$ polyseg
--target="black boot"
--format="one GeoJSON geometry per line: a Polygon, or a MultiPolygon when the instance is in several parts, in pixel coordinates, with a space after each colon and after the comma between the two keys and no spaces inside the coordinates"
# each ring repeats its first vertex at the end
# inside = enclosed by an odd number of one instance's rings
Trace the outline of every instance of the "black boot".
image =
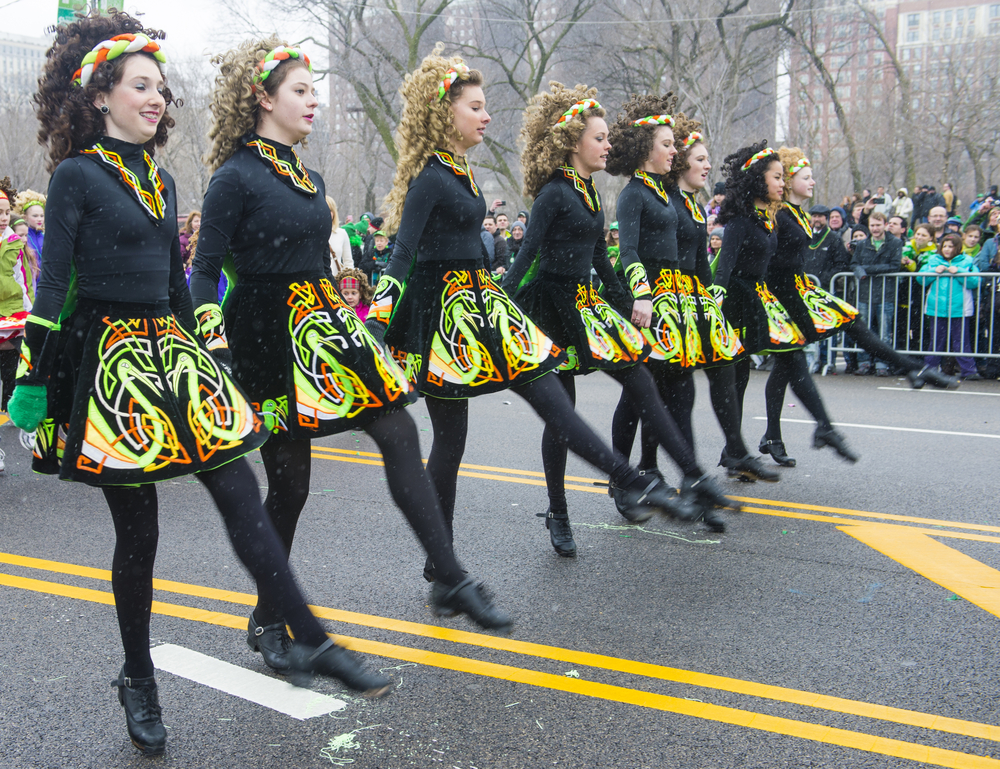
{"type": "Polygon", "coordinates": [[[737,461],[728,455],[727,451],[724,447],[719,458],[718,466],[722,467],[726,470],[727,478],[740,482],[747,483],[752,483],[756,482],[756,478],[744,474],[737,470],[729,466],[737,461]]]}
{"type": "Polygon", "coordinates": [[[294,643],[288,654],[290,678],[295,685],[307,686],[314,674],[338,679],[351,689],[362,692],[364,696],[371,698],[379,698],[388,694],[392,688],[392,680],[377,673],[370,673],[355,655],[343,647],[336,645],[333,639],[329,639],[318,648],[299,643],[294,643]]]}
{"type": "Polygon", "coordinates": [[[292,645],[292,641],[287,631],[284,620],[267,626],[260,626],[251,612],[248,625],[247,643],[252,651],[261,653],[265,664],[277,672],[282,674],[287,673],[289,668],[288,653],[292,645]]]}
{"type": "Polygon", "coordinates": [[[711,503],[699,498],[696,492],[690,489],[688,489],[681,493],[688,499],[690,504],[695,512],[695,516],[689,520],[693,522],[702,520],[710,530],[714,532],[721,533],[725,532],[725,522],[717,510],[715,505],[711,503]]]}
{"type": "Polygon", "coordinates": [[[747,478],[754,481],[758,480],[773,483],[777,482],[781,479],[777,472],[762,465],[758,458],[748,453],[741,460],[725,455],[721,463],[730,475],[734,473],[740,477],[747,478]]]}
{"type": "Polygon", "coordinates": [[[920,389],[928,382],[937,389],[957,389],[961,383],[957,378],[945,374],[933,367],[929,366],[925,366],[917,371],[912,370],[907,373],[906,376],[913,389],[920,389]]]}
{"type": "Polygon", "coordinates": [[[777,440],[771,440],[764,436],[760,441],[758,449],[762,454],[770,454],[776,463],[782,466],[789,467],[796,467],[796,460],[788,456],[783,441],[777,440]]]}
{"type": "MultiPolygon", "coordinates": [[[[646,469],[638,469],[639,477],[654,479],[662,483],[665,483],[662,473],[657,467],[646,469]]],[[[622,516],[632,521],[628,510],[623,508],[619,502],[619,499],[609,491],[609,495],[611,495],[615,502],[616,508],[622,516]]]]}
{"type": "MultiPolygon", "coordinates": [[[[432,583],[436,580],[436,572],[434,564],[429,555],[427,556],[423,570],[423,577],[427,582],[432,583]]],[[[462,574],[468,574],[467,570],[462,569],[462,574]]]]}
{"type": "Polygon", "coordinates": [[[510,617],[500,612],[485,595],[481,587],[471,578],[467,578],[458,585],[450,588],[439,582],[434,583],[431,593],[432,609],[436,615],[449,617],[463,613],[484,629],[509,632],[513,624],[510,617]]]}
{"type": "Polygon", "coordinates": [[[577,550],[567,512],[554,512],[550,509],[546,514],[537,514],[538,517],[544,517],[546,527],[549,531],[551,544],[558,555],[564,557],[576,557],[577,550]]]}
{"type": "Polygon", "coordinates": [[[687,475],[683,478],[681,490],[682,496],[686,499],[698,498],[705,506],[710,505],[718,507],[731,509],[738,512],[742,509],[739,503],[723,494],[714,481],[707,473],[701,476],[687,475]]]}
{"type": "Polygon", "coordinates": [[[832,447],[838,454],[846,460],[852,463],[856,463],[860,456],[850,449],[846,442],[845,438],[830,426],[827,427],[818,427],[814,435],[814,448],[818,449],[828,446],[832,447]]]}
{"type": "Polygon", "coordinates": [[[117,679],[112,681],[111,685],[118,688],[118,698],[125,711],[128,733],[133,744],[143,755],[151,756],[164,754],[165,750],[166,732],[162,720],[155,677],[141,678],[125,678],[123,666],[117,679]]]}

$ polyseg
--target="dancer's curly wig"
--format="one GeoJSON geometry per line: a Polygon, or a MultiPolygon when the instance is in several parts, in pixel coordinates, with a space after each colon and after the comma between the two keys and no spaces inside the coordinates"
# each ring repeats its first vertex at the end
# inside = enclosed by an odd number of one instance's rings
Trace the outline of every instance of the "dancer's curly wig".
{"type": "Polygon", "coordinates": [[[523,192],[526,197],[532,199],[551,178],[557,168],[567,164],[570,154],[577,145],[586,129],[587,120],[592,117],[605,117],[604,108],[587,109],[556,126],[557,121],[575,104],[586,99],[596,99],[598,89],[579,84],[571,89],[556,81],[550,81],[550,91],[537,94],[531,99],[525,112],[520,137],[524,147],[521,157],[521,163],[524,176],[523,192]]]}
{"type": "Polygon", "coordinates": [[[14,213],[25,215],[25,205],[29,203],[41,204],[44,209],[47,199],[45,194],[40,193],[30,189],[28,189],[18,193],[15,198],[11,198],[14,213]]]}
{"type": "MultiPolygon", "coordinates": [[[[128,58],[135,56],[146,56],[156,62],[152,54],[140,52],[121,55],[96,67],[85,89],[73,83],[75,72],[80,68],[83,57],[99,43],[117,35],[143,33],[151,39],[164,39],[163,31],[145,28],[140,21],[123,12],[112,11],[106,15],[93,14],[57,28],[55,42],[46,54],[46,62],[34,99],[40,124],[37,140],[48,147],[47,169],[51,173],[60,162],[75,153],[90,146],[105,133],[105,119],[93,102],[99,93],[109,93],[122,78],[128,58]]],[[[169,129],[174,126],[174,119],[165,110],[154,136],[144,147],[152,155],[156,148],[166,144],[169,129]]],[[[164,87],[163,96],[167,107],[174,102],[181,107],[183,102],[174,100],[169,88],[164,87]]]]}
{"type": "Polygon", "coordinates": [[[624,104],[615,123],[609,128],[609,138],[612,148],[608,156],[606,170],[609,174],[617,176],[629,176],[646,162],[653,148],[654,136],[660,125],[640,126],[633,125],[634,121],[650,116],[664,114],[673,115],[678,100],[671,91],[662,96],[633,94],[630,100],[624,104]]]}
{"type": "MultiPolygon", "coordinates": [[[[746,170],[741,169],[743,165],[754,155],[767,147],[767,140],[740,149],[726,157],[723,163],[722,172],[725,179],[725,195],[717,221],[722,226],[739,216],[754,216],[755,200],[768,200],[768,193],[765,175],[773,162],[779,162],[777,155],[757,161],[746,170]]],[[[769,204],[769,212],[773,217],[778,205],[769,204]]]]}
{"type": "Polygon", "coordinates": [[[445,45],[439,42],[416,70],[406,75],[400,89],[404,109],[395,136],[398,158],[392,187],[384,202],[386,213],[384,230],[394,232],[398,228],[409,183],[418,176],[436,149],[450,149],[453,139],[459,138],[454,123],[451,105],[462,93],[467,86],[483,86],[483,75],[477,70],[468,70],[467,76],[456,79],[442,99],[437,98],[439,86],[449,69],[461,70],[466,64],[458,55],[446,59],[442,54],[445,45]]]}
{"type": "Polygon", "coordinates": [[[790,193],[790,187],[789,183],[792,177],[791,170],[793,166],[801,160],[807,157],[803,151],[797,147],[789,147],[783,146],[778,149],[778,156],[783,166],[784,176],[786,184],[784,191],[784,198],[787,200],[790,193]]]}
{"type": "Polygon", "coordinates": [[[335,278],[339,290],[341,281],[345,278],[349,277],[357,279],[359,284],[360,302],[366,305],[370,305],[375,292],[374,288],[370,285],[367,277],[365,273],[359,269],[355,268],[346,268],[338,273],[335,278]]]}
{"type": "Polygon", "coordinates": [[[9,176],[5,176],[0,181],[0,189],[7,197],[13,210],[18,195],[18,191],[13,186],[9,176]]]}
{"type": "Polygon", "coordinates": [[[683,112],[673,115],[675,123],[673,131],[674,135],[675,145],[678,149],[664,183],[673,186],[677,186],[680,179],[690,167],[688,160],[689,154],[696,144],[686,149],[683,146],[685,140],[693,133],[701,130],[701,122],[688,117],[683,112]]]}
{"type": "Polygon", "coordinates": [[[262,111],[257,92],[261,89],[269,96],[273,96],[294,68],[309,68],[301,58],[289,58],[276,67],[260,85],[253,83],[258,64],[274,48],[288,43],[276,35],[264,39],[246,41],[237,47],[213,57],[212,63],[219,68],[210,104],[213,120],[208,136],[213,144],[202,160],[214,172],[234,154],[241,144],[244,136],[255,129],[262,111]]]}

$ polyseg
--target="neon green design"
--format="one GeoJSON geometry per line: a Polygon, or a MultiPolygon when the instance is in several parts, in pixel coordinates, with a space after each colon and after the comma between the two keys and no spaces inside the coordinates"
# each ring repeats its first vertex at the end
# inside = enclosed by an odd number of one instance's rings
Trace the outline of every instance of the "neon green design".
{"type": "Polygon", "coordinates": [[[651,294],[648,279],[643,265],[639,262],[634,262],[626,267],[625,271],[633,297],[637,299],[642,298],[648,298],[651,294]]]}

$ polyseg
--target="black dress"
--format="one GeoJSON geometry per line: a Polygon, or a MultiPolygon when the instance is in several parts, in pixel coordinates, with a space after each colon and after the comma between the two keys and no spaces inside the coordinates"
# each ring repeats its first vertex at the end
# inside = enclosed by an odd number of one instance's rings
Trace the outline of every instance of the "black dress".
{"type": "Polygon", "coordinates": [[[484,260],[485,249],[480,233],[487,206],[466,162],[443,150],[437,150],[409,186],[391,260],[377,287],[368,319],[389,324],[384,338],[411,382],[425,395],[447,399],[464,399],[527,383],[558,367],[565,359],[564,353],[495,283],[484,260]]]}
{"type": "Polygon", "coordinates": [[[726,317],[736,331],[747,353],[776,352],[800,348],[806,344],[806,337],[768,286],[765,276],[777,245],[777,236],[772,223],[761,212],[752,216],[738,216],[726,223],[722,246],[719,253],[713,289],[716,294],[724,297],[723,306],[726,317]]]}
{"type": "Polygon", "coordinates": [[[667,191],[671,201],[678,212],[677,247],[679,267],[675,281],[684,322],[686,359],[694,368],[701,368],[730,365],[746,355],[746,351],[715,297],[708,288],[713,282],[707,254],[707,224],[704,210],[698,202],[694,193],[685,193],[675,186],[667,191]]]}
{"type": "Polygon", "coordinates": [[[133,485],[157,482],[221,466],[259,447],[268,437],[242,392],[217,364],[196,333],[178,240],[175,187],[171,176],[157,168],[141,146],[105,137],[90,149],[59,164],[50,182],[42,273],[33,312],[26,327],[28,361],[22,367],[20,383],[48,386],[48,416],[37,429],[33,469],[93,485],[133,485]]]}
{"type": "Polygon", "coordinates": [[[203,206],[202,223],[190,285],[200,321],[216,307],[218,277],[229,256],[232,261],[230,273],[235,284],[225,301],[225,325],[207,333],[209,349],[228,344],[232,351],[234,376],[246,390],[258,411],[276,415],[277,438],[299,439],[325,436],[368,424],[389,410],[406,406],[418,397],[400,370],[367,331],[353,309],[346,305],[332,281],[328,245],[332,222],[321,176],[303,168],[292,148],[250,134],[239,149],[213,175],[203,206]]]}
{"type": "MultiPolygon", "coordinates": [[[[612,294],[613,305],[623,308],[630,303],[608,259],[604,237],[604,213],[592,179],[582,180],[571,167],[562,167],[540,191],[532,207],[530,227],[517,258],[505,277],[504,286],[516,295],[518,301],[530,317],[568,353],[568,360],[560,369],[582,374],[597,370],[616,370],[632,366],[648,357],[650,349],[645,336],[593,290],[590,274],[591,265],[612,294]],[[534,276],[522,285],[531,270],[536,269],[534,276]]],[[[641,262],[627,263],[622,255],[624,270],[636,298],[649,299],[651,295],[641,262]]]]}
{"type": "Polygon", "coordinates": [[[856,319],[858,315],[857,309],[813,283],[805,271],[805,257],[812,240],[812,230],[806,215],[798,206],[787,202],[777,215],[777,227],[778,235],[776,252],[768,267],[768,285],[806,337],[807,342],[812,343],[833,335],[856,319]]]}

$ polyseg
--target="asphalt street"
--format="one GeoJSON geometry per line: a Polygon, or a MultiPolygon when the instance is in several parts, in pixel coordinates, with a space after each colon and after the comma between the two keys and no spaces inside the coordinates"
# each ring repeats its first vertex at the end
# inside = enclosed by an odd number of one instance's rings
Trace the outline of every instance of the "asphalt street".
{"type": "MultiPolygon", "coordinates": [[[[394,694],[375,703],[355,697],[334,681],[317,680],[313,691],[342,701],[341,709],[302,720],[178,674],[157,672],[169,746],[163,758],[142,759],[127,738],[122,710],[109,683],[122,662],[108,572],[115,536],[101,492],[34,474],[11,426],[0,426],[7,470],[0,478],[0,766],[9,769],[44,767],[437,767],[471,769],[560,766],[697,769],[799,767],[1000,767],[996,642],[1000,602],[1000,384],[971,382],[956,392],[910,391],[903,380],[838,376],[817,379],[831,415],[862,458],[856,466],[811,447],[812,423],[792,394],[786,398],[784,436],[798,467],[782,471],[779,484],[738,484],[714,468],[722,442],[700,373],[694,427],[700,460],[748,509],[728,515],[724,535],[657,517],[640,527],[628,526],[599,487],[600,472],[571,457],[569,502],[580,557],[562,560],[552,551],[540,513],[547,509],[538,448],[542,426],[525,402],[509,392],[474,399],[455,524],[457,554],[517,622],[510,637],[480,633],[468,620],[437,620],[430,611],[419,546],[390,499],[373,442],[361,432],[316,441],[311,492],[292,551],[293,567],[328,629],[398,681],[394,694]]],[[[160,535],[152,646],[174,645],[273,678],[243,640],[254,589],[227,542],[221,520],[199,483],[187,479],[160,485],[160,535]]],[[[579,410],[607,436],[620,389],[600,373],[578,382],[579,410]]],[[[747,396],[744,435],[753,447],[763,433],[765,373],[754,373],[747,396]]],[[[432,437],[425,407],[411,406],[427,454],[432,437]]],[[[679,475],[661,454],[668,479],[679,475]]],[[[257,454],[252,464],[266,485],[257,454]]]]}

